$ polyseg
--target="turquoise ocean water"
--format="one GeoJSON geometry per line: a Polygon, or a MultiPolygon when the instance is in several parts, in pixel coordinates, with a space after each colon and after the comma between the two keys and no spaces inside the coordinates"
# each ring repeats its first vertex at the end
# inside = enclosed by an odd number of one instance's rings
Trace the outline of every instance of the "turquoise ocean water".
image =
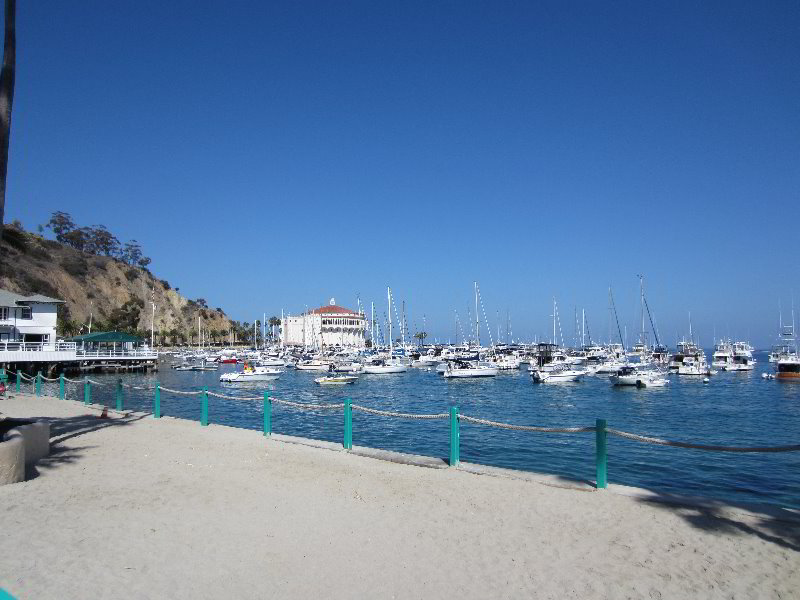
{"type": "MultiPolygon", "coordinates": [[[[515,424],[555,426],[595,425],[595,418],[606,418],[609,427],[651,436],[708,444],[751,446],[774,446],[800,443],[800,385],[761,379],[761,372],[772,370],[765,354],[758,353],[756,369],[748,373],[719,373],[707,385],[699,378],[671,376],[669,387],[649,389],[613,388],[605,377],[588,377],[576,384],[534,385],[526,369],[483,379],[448,380],[431,371],[413,369],[399,375],[361,375],[357,384],[341,387],[321,387],[312,382],[320,373],[288,370],[272,384],[275,397],[299,402],[334,403],[349,395],[353,402],[380,409],[414,413],[443,413],[456,404],[462,414],[515,424]]],[[[655,446],[609,436],[609,481],[664,492],[713,497],[729,501],[771,503],[800,508],[800,453],[734,454],[655,446]]],[[[512,431],[461,423],[461,460],[484,464],[559,475],[584,480],[595,479],[594,434],[549,434],[512,431]]],[[[449,421],[404,420],[353,412],[353,444],[446,458],[449,451],[449,421]]],[[[92,401],[114,405],[114,384],[120,376],[126,384],[153,385],[157,380],[162,386],[182,390],[208,389],[232,396],[261,396],[269,383],[237,385],[219,383],[219,375],[237,367],[223,364],[217,372],[177,372],[165,360],[160,371],[152,374],[92,375],[107,386],[93,386],[92,401]]],[[[273,432],[341,442],[343,434],[342,410],[298,410],[275,404],[273,411],[273,432]]],[[[209,402],[209,421],[243,428],[262,429],[262,401],[211,398],[209,402]]],[[[199,421],[201,413],[200,396],[179,396],[162,392],[162,414],[199,421]]],[[[125,408],[150,411],[153,404],[153,392],[125,389],[125,408]]],[[[82,385],[70,384],[67,392],[70,399],[83,399],[82,385]]],[[[57,396],[57,384],[47,384],[45,392],[57,396]]]]}

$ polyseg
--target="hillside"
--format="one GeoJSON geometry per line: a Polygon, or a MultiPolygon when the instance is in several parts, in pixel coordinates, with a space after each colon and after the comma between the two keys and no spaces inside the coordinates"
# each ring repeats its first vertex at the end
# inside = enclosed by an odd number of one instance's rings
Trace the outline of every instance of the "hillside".
{"type": "Polygon", "coordinates": [[[116,258],[85,253],[53,240],[6,225],[0,245],[0,288],[24,294],[38,293],[66,300],[66,305],[59,315],[59,335],[73,335],[86,330],[92,312],[92,330],[114,329],[136,332],[149,338],[152,312],[150,301],[154,291],[156,308],[155,327],[157,339],[162,343],[179,343],[193,339],[196,343],[199,315],[207,338],[226,342],[231,329],[237,332],[238,341],[248,332],[226,316],[221,309],[207,307],[203,299],[191,300],[184,297],[166,281],[158,279],[146,268],[131,265],[116,258]]]}

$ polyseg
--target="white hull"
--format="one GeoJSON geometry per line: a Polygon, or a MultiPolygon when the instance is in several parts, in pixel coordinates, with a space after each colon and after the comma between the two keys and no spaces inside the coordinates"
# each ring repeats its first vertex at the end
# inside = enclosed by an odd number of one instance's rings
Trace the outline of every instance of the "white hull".
{"type": "Polygon", "coordinates": [[[325,371],[329,370],[329,365],[324,363],[310,363],[302,364],[304,363],[299,363],[295,365],[296,370],[313,371],[325,371]]]}
{"type": "Polygon", "coordinates": [[[496,376],[498,372],[498,368],[466,368],[464,369],[448,369],[442,374],[446,378],[465,378],[488,377],[496,376]]]}
{"type": "Polygon", "coordinates": [[[345,385],[354,383],[358,378],[354,376],[332,376],[330,377],[321,377],[314,379],[315,383],[322,385],[345,385]]]}
{"type": "Polygon", "coordinates": [[[227,373],[220,376],[220,381],[227,383],[244,383],[254,381],[271,381],[279,378],[279,374],[260,374],[246,375],[242,373],[227,373]]]}
{"type": "Polygon", "coordinates": [[[561,371],[551,371],[549,372],[533,371],[532,376],[534,383],[567,383],[576,382],[580,380],[584,373],[581,371],[563,370],[561,371]]]}
{"type": "Polygon", "coordinates": [[[370,366],[365,366],[362,373],[369,374],[389,374],[404,373],[408,371],[408,367],[404,365],[374,365],[370,366]]]}

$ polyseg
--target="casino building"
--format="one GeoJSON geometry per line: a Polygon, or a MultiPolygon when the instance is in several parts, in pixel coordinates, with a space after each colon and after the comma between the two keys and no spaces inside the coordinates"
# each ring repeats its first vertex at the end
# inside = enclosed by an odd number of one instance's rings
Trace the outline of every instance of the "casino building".
{"type": "Polygon", "coordinates": [[[335,347],[333,346],[362,348],[365,346],[366,320],[364,313],[355,311],[337,305],[332,297],[329,304],[309,311],[298,316],[284,316],[284,321],[282,329],[282,340],[285,345],[292,346],[304,346],[318,349],[335,347]]]}

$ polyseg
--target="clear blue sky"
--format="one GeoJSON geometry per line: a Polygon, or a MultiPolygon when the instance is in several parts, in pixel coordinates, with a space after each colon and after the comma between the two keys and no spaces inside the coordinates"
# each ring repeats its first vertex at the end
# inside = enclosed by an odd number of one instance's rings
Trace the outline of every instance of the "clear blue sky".
{"type": "Polygon", "coordinates": [[[779,298],[786,308],[798,287],[798,223],[800,196],[800,6],[797,2],[585,3],[482,2],[283,2],[36,2],[17,6],[17,71],[6,215],[32,229],[56,210],[68,211],[80,225],[105,224],[122,239],[137,238],[153,259],[152,270],[191,297],[203,297],[239,320],[302,310],[333,297],[346,306],[374,300],[383,314],[388,284],[420,328],[424,313],[432,336],[452,337],[454,308],[465,322],[477,278],[493,329],[497,312],[510,311],[516,336],[548,335],[553,295],[558,299],[565,338],[572,339],[574,307],[586,308],[595,337],[606,337],[608,285],[613,284],[622,325],[637,328],[638,272],[647,277],[648,295],[662,334],[670,345],[688,329],[688,311],[705,346],[715,330],[770,345],[775,335],[779,298]]]}

